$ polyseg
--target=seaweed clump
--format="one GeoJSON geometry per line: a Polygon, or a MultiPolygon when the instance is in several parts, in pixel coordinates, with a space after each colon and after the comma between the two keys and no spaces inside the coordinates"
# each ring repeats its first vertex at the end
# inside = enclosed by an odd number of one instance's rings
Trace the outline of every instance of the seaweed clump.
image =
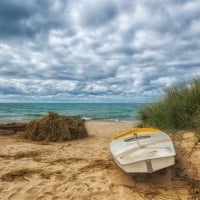
{"type": "Polygon", "coordinates": [[[43,118],[39,120],[34,120],[30,122],[27,124],[27,128],[25,133],[25,137],[32,140],[36,141],[40,141],[44,140],[49,141],[63,141],[77,139],[87,137],[88,134],[84,125],[84,120],[80,119],[81,118],[73,117],[63,116],[53,112],[49,112],[49,114],[43,118]]]}

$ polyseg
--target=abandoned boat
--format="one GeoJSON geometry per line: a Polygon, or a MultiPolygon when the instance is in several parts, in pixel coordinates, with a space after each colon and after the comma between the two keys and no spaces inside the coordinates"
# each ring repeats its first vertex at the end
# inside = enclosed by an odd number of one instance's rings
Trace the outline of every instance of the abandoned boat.
{"type": "Polygon", "coordinates": [[[151,173],[158,170],[171,166],[175,164],[175,157],[176,153],[172,142],[169,136],[163,132],[157,129],[151,128],[135,128],[130,130],[123,132],[115,136],[112,140],[110,146],[110,150],[113,157],[118,166],[124,171],[128,173],[151,173]]]}

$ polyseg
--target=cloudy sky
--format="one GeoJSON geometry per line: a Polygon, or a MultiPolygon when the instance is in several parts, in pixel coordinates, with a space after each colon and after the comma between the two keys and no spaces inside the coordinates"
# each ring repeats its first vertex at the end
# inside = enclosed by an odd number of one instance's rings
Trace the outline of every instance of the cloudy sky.
{"type": "Polygon", "coordinates": [[[179,81],[186,80],[200,75],[200,0],[123,0],[0,0],[0,102],[31,102],[50,102],[54,101],[69,102],[150,102],[156,100],[162,93],[163,89],[179,81]]]}

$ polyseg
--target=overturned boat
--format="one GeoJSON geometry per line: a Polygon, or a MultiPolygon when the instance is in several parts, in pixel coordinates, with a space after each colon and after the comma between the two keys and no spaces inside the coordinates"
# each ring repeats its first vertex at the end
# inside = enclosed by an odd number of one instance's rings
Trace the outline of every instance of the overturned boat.
{"type": "Polygon", "coordinates": [[[115,161],[120,168],[124,171],[128,173],[151,173],[158,170],[171,166],[175,164],[175,157],[176,153],[172,142],[169,136],[163,132],[157,129],[151,128],[136,128],[123,132],[115,136],[111,142],[110,149],[115,161]]]}

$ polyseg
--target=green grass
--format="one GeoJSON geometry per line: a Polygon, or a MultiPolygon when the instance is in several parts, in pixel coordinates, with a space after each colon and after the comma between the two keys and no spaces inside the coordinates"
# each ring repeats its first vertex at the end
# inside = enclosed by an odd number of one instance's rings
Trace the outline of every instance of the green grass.
{"type": "Polygon", "coordinates": [[[144,108],[140,112],[140,118],[145,126],[151,126],[156,127],[162,129],[176,129],[181,130],[179,129],[195,130],[200,131],[200,79],[195,79],[189,82],[185,82],[177,86],[171,87],[166,89],[163,98],[158,102],[144,108]]]}

